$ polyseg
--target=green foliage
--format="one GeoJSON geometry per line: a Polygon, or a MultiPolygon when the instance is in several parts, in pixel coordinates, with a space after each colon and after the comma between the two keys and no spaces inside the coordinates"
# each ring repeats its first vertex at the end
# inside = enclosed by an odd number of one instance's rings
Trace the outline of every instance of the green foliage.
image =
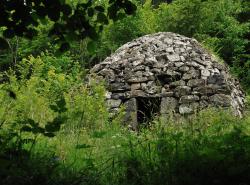
{"type": "MultiPolygon", "coordinates": [[[[75,47],[81,49],[79,55],[83,58],[87,61],[87,67],[91,67],[95,64],[100,62],[113,52],[119,47],[124,44],[143,35],[153,33],[157,31],[158,24],[156,16],[157,16],[156,12],[151,5],[151,0],[147,0],[144,4],[138,3],[137,1],[133,1],[133,3],[137,4],[137,11],[135,15],[131,16],[123,17],[119,20],[114,22],[110,22],[107,26],[104,27],[103,31],[100,35],[96,45],[95,52],[88,53],[88,46],[87,42],[82,41],[75,47]]],[[[74,54],[74,49],[73,52],[74,54]]]]}
{"type": "Polygon", "coordinates": [[[52,37],[60,46],[59,50],[63,52],[69,49],[70,45],[69,40],[76,40],[86,38],[96,39],[99,31],[103,24],[108,24],[108,19],[119,20],[119,14],[125,14],[132,15],[136,9],[136,6],[128,0],[119,1],[117,0],[110,0],[106,11],[102,5],[96,5],[90,0],[79,2],[73,7],[68,4],[69,3],[64,0],[45,1],[47,0],[37,1],[32,0],[24,1],[12,1],[4,0],[0,2],[0,12],[1,16],[0,23],[0,28],[3,27],[3,36],[0,40],[0,46],[8,45],[7,41],[3,38],[12,38],[15,36],[25,37],[31,39],[38,34],[37,27],[42,21],[43,24],[47,20],[51,21],[54,23],[49,31],[48,36],[52,37]]]}
{"type": "Polygon", "coordinates": [[[35,150],[43,150],[43,142],[48,146],[55,146],[55,155],[60,159],[58,164],[68,166],[76,173],[80,173],[84,169],[86,174],[91,174],[90,178],[101,184],[151,184],[172,184],[177,185],[184,184],[229,184],[248,183],[250,170],[249,165],[250,132],[249,123],[249,116],[241,120],[234,117],[228,112],[213,110],[207,110],[187,119],[174,120],[171,118],[165,122],[161,120],[155,120],[149,128],[140,131],[140,133],[134,133],[123,128],[108,125],[101,127],[88,130],[70,127],[65,128],[52,140],[39,140],[36,146],[35,150]]]}
{"type": "MultiPolygon", "coordinates": [[[[104,105],[104,88],[101,83],[89,82],[89,85],[82,84],[82,79],[85,71],[81,72],[78,64],[73,62],[68,58],[64,56],[60,58],[55,58],[47,54],[44,54],[40,57],[35,58],[31,56],[27,59],[23,59],[21,63],[17,65],[15,70],[10,70],[0,74],[8,80],[0,85],[0,100],[1,104],[0,109],[0,144],[1,148],[0,153],[0,160],[4,160],[7,164],[8,170],[1,166],[0,169],[4,174],[13,173],[20,169],[25,171],[19,175],[26,175],[25,173],[34,173],[26,170],[30,167],[32,161],[36,163],[31,157],[34,151],[33,149],[37,142],[37,138],[43,139],[55,137],[56,133],[63,127],[67,128],[69,127],[81,129],[84,128],[98,128],[104,125],[108,119],[107,109],[104,105]],[[22,160],[28,160],[30,162],[21,167],[12,166],[16,161],[23,163],[22,160]],[[10,153],[15,153],[18,158],[12,158],[10,153]]],[[[5,180],[9,176],[5,176],[0,183],[9,184],[5,180]]],[[[11,181],[19,176],[13,174],[11,181]]],[[[37,155],[38,158],[43,156],[37,155]]]]}
{"type": "Polygon", "coordinates": [[[211,111],[213,112],[203,112],[194,119],[183,121],[170,121],[166,123],[156,122],[151,131],[146,130],[141,133],[139,137],[129,139],[127,145],[128,149],[118,157],[117,168],[113,170],[119,173],[115,177],[113,183],[122,184],[188,184],[227,184],[248,183],[249,179],[248,174],[250,169],[248,163],[244,164],[243,160],[249,160],[249,146],[250,142],[249,131],[249,126],[246,120],[242,122],[237,120],[227,113],[211,111]]]}

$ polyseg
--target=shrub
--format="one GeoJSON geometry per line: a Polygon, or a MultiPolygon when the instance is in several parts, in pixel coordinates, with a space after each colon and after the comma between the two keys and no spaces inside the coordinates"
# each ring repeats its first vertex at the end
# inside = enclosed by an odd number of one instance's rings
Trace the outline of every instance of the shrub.
{"type": "Polygon", "coordinates": [[[24,59],[16,66],[16,70],[10,70],[0,74],[9,80],[0,85],[0,100],[1,104],[0,109],[0,161],[6,165],[1,165],[0,170],[3,175],[0,180],[1,184],[16,184],[39,183],[49,184],[54,179],[53,175],[58,175],[56,171],[49,174],[49,170],[57,169],[57,160],[55,166],[50,162],[55,152],[52,150],[51,154],[45,147],[42,153],[37,153],[36,144],[39,148],[38,140],[45,141],[46,137],[53,138],[62,127],[67,128],[72,128],[80,130],[84,128],[90,129],[103,127],[107,123],[108,117],[106,108],[104,104],[104,88],[101,83],[90,82],[88,85],[82,81],[84,72],[80,72],[80,69],[77,63],[72,63],[69,58],[64,57],[56,59],[48,55],[42,55],[41,57],[24,59]],[[40,163],[43,158],[49,163],[40,163]],[[22,178],[27,179],[20,183],[22,178]]]}

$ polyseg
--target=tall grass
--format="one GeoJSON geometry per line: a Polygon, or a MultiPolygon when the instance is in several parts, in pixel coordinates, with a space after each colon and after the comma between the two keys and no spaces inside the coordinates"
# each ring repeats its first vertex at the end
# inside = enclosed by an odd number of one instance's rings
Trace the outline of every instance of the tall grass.
{"type": "Polygon", "coordinates": [[[39,140],[34,151],[46,151],[49,145],[53,148],[54,156],[59,163],[58,170],[65,169],[69,170],[73,174],[88,174],[88,177],[79,176],[79,178],[87,178],[89,184],[136,184],[146,184],[150,185],[155,184],[169,184],[173,185],[190,184],[249,184],[250,162],[250,128],[249,126],[250,120],[248,116],[241,120],[231,116],[229,112],[214,110],[206,110],[190,118],[173,122],[173,120],[162,122],[156,119],[151,125],[151,127],[140,131],[140,133],[136,133],[119,126],[115,127],[109,125],[96,129],[90,131],[86,129],[78,130],[63,130],[53,139],[44,138],[39,140]]]}
{"type": "Polygon", "coordinates": [[[123,114],[122,110],[116,117],[110,118],[105,103],[105,89],[102,84],[93,82],[83,83],[78,64],[67,66],[60,69],[56,68],[50,63],[51,57],[46,55],[36,58],[32,57],[21,62],[16,71],[11,70],[4,74],[9,80],[0,85],[0,184],[7,185],[53,185],[57,184],[70,185],[75,184],[80,185],[84,184],[103,185],[115,184],[128,185],[152,185],[156,184],[177,185],[222,184],[220,185],[250,184],[250,116],[246,115],[242,120],[231,115],[230,111],[212,109],[202,111],[193,116],[176,118],[172,116],[166,119],[156,118],[146,127],[141,128],[139,132],[133,132],[121,124],[123,114]]]}

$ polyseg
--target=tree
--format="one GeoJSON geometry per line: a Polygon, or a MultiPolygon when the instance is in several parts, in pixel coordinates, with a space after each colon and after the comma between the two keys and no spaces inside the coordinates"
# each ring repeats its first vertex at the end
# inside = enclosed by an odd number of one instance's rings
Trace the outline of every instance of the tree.
{"type": "Polygon", "coordinates": [[[69,41],[86,38],[97,39],[98,32],[102,31],[103,25],[108,24],[109,20],[117,20],[126,14],[130,15],[134,13],[136,9],[136,6],[128,0],[109,0],[108,8],[101,5],[96,5],[93,0],[88,0],[83,3],[79,3],[74,7],[70,6],[65,0],[0,0],[0,27],[4,28],[3,37],[0,37],[0,48],[7,48],[8,44],[4,38],[12,38],[15,36],[25,37],[31,39],[38,34],[36,28],[40,23],[46,22],[44,20],[49,20],[54,23],[48,34],[48,36],[53,38],[60,47],[60,51],[64,51],[70,48],[69,41]]]}

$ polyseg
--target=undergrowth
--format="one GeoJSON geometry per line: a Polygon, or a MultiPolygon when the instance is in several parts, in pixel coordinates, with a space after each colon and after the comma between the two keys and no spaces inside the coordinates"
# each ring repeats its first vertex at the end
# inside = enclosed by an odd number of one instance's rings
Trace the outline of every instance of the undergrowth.
{"type": "Polygon", "coordinates": [[[7,185],[57,185],[81,185],[85,184],[100,185],[118,184],[125,185],[154,185],[158,184],[175,185],[221,185],[250,184],[250,116],[246,115],[243,119],[234,118],[229,111],[207,109],[184,119],[176,119],[172,117],[168,119],[155,118],[147,128],[143,128],[138,132],[133,132],[121,124],[123,114],[122,110],[116,117],[110,118],[105,103],[105,89],[102,83],[81,79],[88,79],[77,63],[71,63],[69,58],[58,58],[54,64],[50,62],[55,60],[48,54],[44,54],[40,57],[25,59],[15,68],[0,74],[5,80],[0,86],[0,184],[7,185]],[[54,67],[61,63],[60,67],[54,67]]]}

